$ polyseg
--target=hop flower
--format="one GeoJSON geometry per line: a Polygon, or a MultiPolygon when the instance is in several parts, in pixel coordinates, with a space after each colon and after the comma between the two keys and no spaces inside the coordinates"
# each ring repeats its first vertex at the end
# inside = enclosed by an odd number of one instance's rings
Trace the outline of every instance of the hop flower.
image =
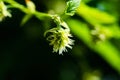
{"type": "Polygon", "coordinates": [[[9,16],[7,17],[11,17],[11,15],[7,10],[7,8],[3,1],[0,1],[0,21],[2,21],[5,17],[9,16]]]}
{"type": "Polygon", "coordinates": [[[67,29],[63,29],[62,27],[60,28],[56,27],[58,28],[54,28],[49,30],[45,32],[44,36],[48,37],[46,38],[50,43],[48,44],[53,46],[53,52],[59,52],[59,54],[62,54],[62,52],[67,52],[66,46],[67,47],[69,48],[72,49],[71,45],[75,44],[73,42],[75,41],[69,38],[73,36],[71,35],[69,30],[67,29]]]}

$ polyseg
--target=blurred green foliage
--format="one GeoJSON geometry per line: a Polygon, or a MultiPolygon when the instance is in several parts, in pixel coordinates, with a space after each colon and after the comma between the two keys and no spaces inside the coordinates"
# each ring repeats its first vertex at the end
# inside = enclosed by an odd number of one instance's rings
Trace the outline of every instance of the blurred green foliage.
{"type": "Polygon", "coordinates": [[[74,20],[72,19],[68,21],[68,23],[71,28],[72,32],[78,36],[78,38],[82,39],[86,44],[87,45],[92,49],[96,51],[98,52],[96,53],[100,53],[101,56],[112,66],[119,72],[120,72],[120,50],[115,47],[117,46],[115,46],[110,42],[108,41],[112,38],[115,38],[120,39],[120,28],[117,21],[115,20],[119,20],[114,16],[113,16],[106,12],[100,11],[100,10],[96,8],[92,8],[88,6],[83,3],[81,3],[81,4],[77,11],[77,14],[85,19],[85,20],[89,23],[81,22],[78,20],[74,20]],[[93,26],[91,27],[97,27],[101,29],[102,29],[103,32],[106,32],[104,34],[106,38],[108,37],[110,39],[106,39],[106,40],[97,44],[94,44],[94,42],[92,42],[92,38],[93,39],[91,35],[90,34],[90,29],[88,23],[90,24],[93,26]]]}
{"type": "MultiPolygon", "coordinates": [[[[0,23],[1,40],[0,43],[1,47],[0,54],[1,59],[0,76],[0,80],[28,80],[32,79],[32,80],[45,78],[42,80],[118,80],[120,79],[119,74],[120,76],[120,17],[119,6],[120,0],[82,0],[74,16],[68,16],[63,14],[66,8],[65,9],[67,0],[31,0],[36,4],[36,8],[38,11],[53,14],[58,14],[69,26],[73,35],[73,37],[75,41],[75,45],[74,45],[72,50],[68,50],[68,52],[64,53],[64,55],[60,55],[52,53],[52,49],[51,48],[45,40],[43,36],[44,32],[50,28],[52,28],[57,25],[50,19],[46,18],[43,13],[42,16],[37,16],[41,14],[41,13],[36,12],[35,15],[37,18],[33,16],[29,15],[25,15],[20,11],[16,9],[11,9],[14,11],[11,11],[13,16],[12,18],[5,19],[4,21],[0,23]],[[21,28],[20,21],[22,25],[22,27],[21,28]],[[38,20],[41,19],[43,20],[38,20]]],[[[14,0],[18,2],[19,2],[24,5],[24,1],[14,0]]],[[[27,12],[25,11],[23,10],[23,12],[27,12]]]]}

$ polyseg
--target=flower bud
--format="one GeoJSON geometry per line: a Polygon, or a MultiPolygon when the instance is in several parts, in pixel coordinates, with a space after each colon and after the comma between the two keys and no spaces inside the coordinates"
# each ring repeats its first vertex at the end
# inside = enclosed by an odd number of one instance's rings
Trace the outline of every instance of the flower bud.
{"type": "Polygon", "coordinates": [[[36,7],[34,3],[30,0],[25,0],[26,2],[27,7],[31,13],[34,13],[36,9],[36,7]]]}

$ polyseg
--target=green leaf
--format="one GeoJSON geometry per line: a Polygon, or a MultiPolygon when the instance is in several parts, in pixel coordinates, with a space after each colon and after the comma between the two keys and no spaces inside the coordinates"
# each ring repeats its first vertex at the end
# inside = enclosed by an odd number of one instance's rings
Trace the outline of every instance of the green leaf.
{"type": "Polygon", "coordinates": [[[67,8],[66,6],[65,14],[68,15],[73,16],[75,14],[76,10],[77,9],[79,5],[81,0],[69,0],[67,3],[67,8]]]}

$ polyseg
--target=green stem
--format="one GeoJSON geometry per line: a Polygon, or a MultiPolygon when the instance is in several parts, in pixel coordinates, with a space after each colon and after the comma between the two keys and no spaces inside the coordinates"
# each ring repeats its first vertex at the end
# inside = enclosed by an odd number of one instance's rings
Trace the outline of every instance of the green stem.
{"type": "Polygon", "coordinates": [[[7,3],[8,3],[14,8],[16,8],[27,14],[31,14],[36,16],[37,18],[41,20],[42,19],[51,18],[52,16],[52,15],[45,13],[44,13],[37,11],[33,12],[35,13],[30,13],[29,9],[27,8],[23,5],[13,0],[2,0],[7,3]]]}
{"type": "Polygon", "coordinates": [[[52,18],[52,15],[50,14],[40,12],[36,11],[34,12],[36,13],[33,13],[35,16],[36,17],[41,20],[41,19],[52,18]]]}
{"type": "Polygon", "coordinates": [[[3,0],[3,1],[8,3],[15,8],[19,9],[20,10],[25,13],[28,13],[28,9],[24,6],[20,4],[13,0],[3,0]]]}

